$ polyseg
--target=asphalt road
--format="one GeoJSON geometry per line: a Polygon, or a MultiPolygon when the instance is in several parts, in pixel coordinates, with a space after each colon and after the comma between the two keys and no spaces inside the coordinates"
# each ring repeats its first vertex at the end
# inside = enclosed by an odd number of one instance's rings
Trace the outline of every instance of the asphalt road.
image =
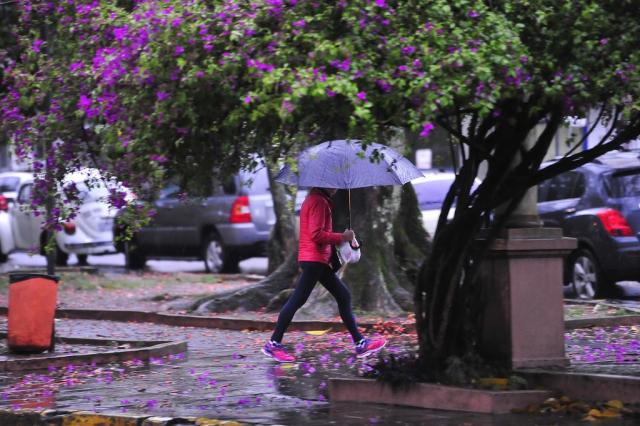
{"type": "MultiPolygon", "coordinates": [[[[204,272],[205,270],[203,261],[149,260],[147,263],[147,270],[157,272],[204,272]]],[[[15,253],[10,255],[7,263],[0,265],[0,273],[22,268],[42,267],[46,266],[46,260],[44,256],[38,255],[32,255],[21,253],[15,253]]],[[[112,254],[114,255],[94,256],[88,256],[88,265],[97,267],[101,270],[126,273],[124,255],[122,254],[112,254]]],[[[240,269],[242,273],[261,274],[265,274],[267,270],[267,258],[257,257],[240,262],[240,269]]],[[[69,266],[73,266],[77,264],[76,258],[72,255],[69,259],[69,266]]]]}

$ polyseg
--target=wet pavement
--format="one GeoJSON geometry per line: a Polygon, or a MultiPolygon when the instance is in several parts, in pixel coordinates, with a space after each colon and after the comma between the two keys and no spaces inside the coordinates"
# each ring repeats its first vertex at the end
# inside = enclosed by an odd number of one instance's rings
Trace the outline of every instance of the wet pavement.
{"type": "MultiPolygon", "coordinates": [[[[192,416],[236,420],[253,424],[312,425],[423,425],[521,425],[584,424],[580,417],[564,417],[557,414],[516,414],[493,416],[408,408],[375,404],[329,403],[327,391],[329,377],[354,377],[370,367],[353,356],[351,342],[346,333],[286,333],[285,344],[299,356],[296,364],[276,364],[258,351],[269,335],[265,333],[173,327],[160,325],[78,320],[57,320],[56,329],[60,336],[117,339],[154,340],[188,340],[190,349],[187,353],[152,359],[149,363],[134,361],[103,366],[74,365],[27,374],[0,373],[0,408],[50,408],[99,412],[165,416],[192,416]]],[[[632,326],[573,330],[565,335],[572,371],[640,376],[640,327],[632,326]]],[[[149,261],[149,271],[203,272],[202,262],[149,261]]],[[[415,335],[395,333],[385,353],[401,354],[415,349],[415,335]]],[[[109,273],[125,273],[120,255],[89,258],[89,262],[109,273]]],[[[44,261],[37,256],[13,255],[5,268],[42,266],[44,261]]],[[[631,308],[640,307],[636,293],[640,287],[637,283],[621,283],[629,300],[618,301],[631,308]]],[[[253,259],[242,265],[243,272],[260,273],[266,265],[263,259],[253,259]]],[[[638,419],[614,419],[606,424],[638,424],[638,419]]],[[[6,329],[6,318],[0,318],[0,329],[6,329]]],[[[60,348],[84,352],[85,348],[60,348]]]]}
{"type": "MultiPolygon", "coordinates": [[[[258,351],[269,334],[263,333],[172,327],[159,325],[77,320],[57,320],[58,335],[78,337],[155,340],[188,339],[190,349],[187,353],[152,359],[149,363],[134,361],[104,366],[74,365],[28,374],[6,373],[0,376],[0,408],[51,408],[111,413],[143,414],[161,416],[192,416],[234,420],[255,424],[312,425],[363,425],[367,424],[400,425],[436,424],[449,425],[490,425],[579,424],[580,418],[538,414],[482,415],[407,408],[374,404],[327,403],[328,377],[353,377],[369,368],[367,363],[353,357],[351,341],[346,333],[286,333],[285,342],[299,356],[296,364],[276,364],[258,351]]],[[[415,349],[415,335],[392,336],[386,352],[398,355],[415,349]]],[[[585,354],[575,348],[585,348],[591,336],[568,333],[567,341],[572,359],[585,354]]],[[[638,331],[618,329],[618,333],[629,332],[626,336],[614,336],[617,343],[628,350],[638,343],[638,331]]],[[[606,337],[612,334],[604,330],[599,333],[602,345],[613,344],[606,337]]],[[[624,366],[638,371],[637,350],[633,354],[635,361],[624,366]]],[[[594,361],[614,364],[618,361],[613,357],[594,361]]],[[[615,424],[634,424],[631,419],[619,420],[615,424]]],[[[583,364],[596,365],[585,360],[583,364]]]]}

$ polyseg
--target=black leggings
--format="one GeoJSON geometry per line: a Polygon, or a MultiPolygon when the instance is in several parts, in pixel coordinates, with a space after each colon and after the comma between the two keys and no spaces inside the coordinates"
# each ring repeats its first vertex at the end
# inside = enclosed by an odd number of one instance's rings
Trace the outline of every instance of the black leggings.
{"type": "Polygon", "coordinates": [[[349,290],[346,286],[331,269],[327,264],[316,262],[300,262],[302,273],[294,291],[282,309],[279,315],[276,327],[271,339],[276,342],[281,342],[284,334],[292,319],[297,310],[305,304],[315,285],[319,281],[332,295],[338,303],[339,311],[343,322],[350,333],[354,342],[360,341],[363,337],[358,330],[351,306],[351,295],[349,290]]]}

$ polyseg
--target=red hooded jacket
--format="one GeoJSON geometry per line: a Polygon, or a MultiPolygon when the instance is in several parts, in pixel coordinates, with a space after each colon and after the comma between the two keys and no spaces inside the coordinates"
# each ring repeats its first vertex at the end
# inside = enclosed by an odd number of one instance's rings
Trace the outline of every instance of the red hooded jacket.
{"type": "Polygon", "coordinates": [[[331,250],[331,245],[342,243],[342,234],[333,232],[332,223],[331,210],[333,204],[329,196],[319,189],[312,189],[303,202],[300,214],[300,228],[298,262],[318,262],[330,264],[331,250]]]}

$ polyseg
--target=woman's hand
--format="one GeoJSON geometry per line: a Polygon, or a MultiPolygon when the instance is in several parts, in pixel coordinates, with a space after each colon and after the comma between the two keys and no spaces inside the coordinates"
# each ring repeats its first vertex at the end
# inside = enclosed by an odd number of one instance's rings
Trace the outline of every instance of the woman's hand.
{"type": "Polygon", "coordinates": [[[353,241],[355,237],[355,232],[354,234],[353,230],[347,229],[349,230],[345,230],[342,234],[342,240],[345,242],[349,242],[353,241]]]}

